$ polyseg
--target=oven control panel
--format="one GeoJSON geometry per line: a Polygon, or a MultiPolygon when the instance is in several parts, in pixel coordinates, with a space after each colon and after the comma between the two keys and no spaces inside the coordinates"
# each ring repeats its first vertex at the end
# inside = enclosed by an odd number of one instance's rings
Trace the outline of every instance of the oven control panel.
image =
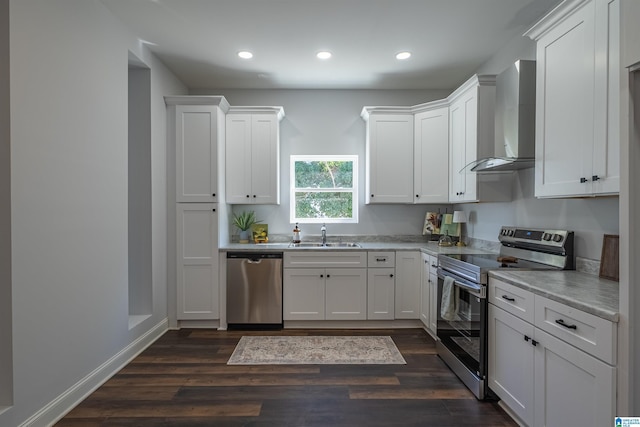
{"type": "Polygon", "coordinates": [[[499,236],[499,241],[504,244],[511,244],[515,245],[522,244],[526,246],[531,245],[561,248],[573,243],[573,232],[565,230],[543,229],[534,229],[514,227],[503,226],[500,231],[499,236]]]}

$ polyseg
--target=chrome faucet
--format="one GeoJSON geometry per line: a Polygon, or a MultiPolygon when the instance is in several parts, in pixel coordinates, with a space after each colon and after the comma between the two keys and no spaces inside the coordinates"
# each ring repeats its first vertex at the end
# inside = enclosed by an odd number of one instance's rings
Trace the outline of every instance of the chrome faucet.
{"type": "Polygon", "coordinates": [[[327,232],[326,224],[323,224],[321,228],[322,241],[322,245],[325,246],[326,244],[326,230],[327,232]]]}

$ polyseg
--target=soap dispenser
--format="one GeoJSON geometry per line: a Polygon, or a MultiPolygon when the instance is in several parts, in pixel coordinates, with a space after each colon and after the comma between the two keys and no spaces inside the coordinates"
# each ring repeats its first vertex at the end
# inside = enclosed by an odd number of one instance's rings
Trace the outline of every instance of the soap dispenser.
{"type": "Polygon", "coordinates": [[[300,234],[300,230],[298,226],[298,222],[297,224],[296,222],[295,227],[293,230],[293,236],[292,243],[296,244],[301,242],[300,234]]]}

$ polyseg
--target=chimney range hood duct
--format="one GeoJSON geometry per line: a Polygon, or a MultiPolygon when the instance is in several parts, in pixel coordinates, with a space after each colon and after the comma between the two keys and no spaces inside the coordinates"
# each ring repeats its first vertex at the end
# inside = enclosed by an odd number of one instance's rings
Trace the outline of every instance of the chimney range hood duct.
{"type": "Polygon", "coordinates": [[[494,156],[480,159],[467,166],[471,171],[478,172],[510,171],[534,167],[535,161],[535,103],[536,81],[536,61],[518,60],[496,77],[495,143],[494,150],[494,156]]]}

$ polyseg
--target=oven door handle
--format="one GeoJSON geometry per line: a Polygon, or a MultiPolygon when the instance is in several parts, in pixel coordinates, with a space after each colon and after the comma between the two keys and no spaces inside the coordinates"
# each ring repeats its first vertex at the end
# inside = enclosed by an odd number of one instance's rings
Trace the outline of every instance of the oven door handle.
{"type": "Polygon", "coordinates": [[[445,277],[452,277],[454,280],[454,284],[459,287],[463,289],[473,295],[479,298],[484,299],[486,298],[486,287],[481,285],[474,284],[463,282],[457,279],[452,275],[448,275],[439,270],[438,273],[438,277],[444,280],[445,277]]]}

